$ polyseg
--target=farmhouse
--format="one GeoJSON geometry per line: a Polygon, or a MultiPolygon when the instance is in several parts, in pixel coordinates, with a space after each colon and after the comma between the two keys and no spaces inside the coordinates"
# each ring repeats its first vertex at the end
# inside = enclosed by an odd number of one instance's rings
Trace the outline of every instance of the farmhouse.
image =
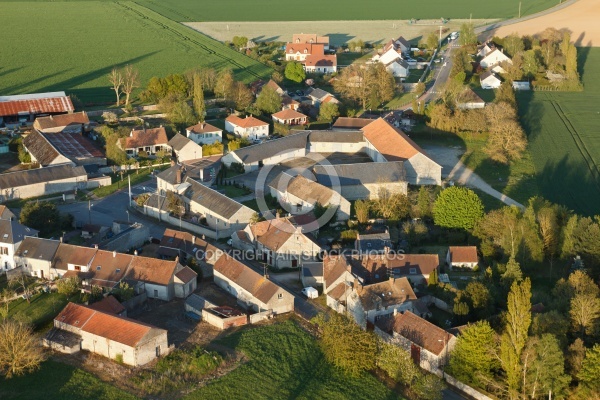
{"type": "Polygon", "coordinates": [[[388,163],[340,164],[329,167],[325,167],[321,165],[317,165],[312,168],[318,183],[327,187],[333,187],[335,180],[332,176],[337,176],[341,190],[341,196],[348,200],[371,199],[378,199],[380,194],[384,189],[388,193],[397,193],[406,194],[408,187],[403,161],[396,161],[388,163]]]}
{"type": "Polygon", "coordinates": [[[160,151],[167,152],[171,151],[171,147],[169,146],[165,128],[161,126],[162,127],[149,129],[145,128],[141,130],[132,130],[129,136],[124,139],[119,139],[117,143],[127,154],[130,157],[138,157],[141,151],[147,155],[156,155],[156,153],[160,151]]]}
{"type": "Polygon", "coordinates": [[[322,44],[325,50],[329,50],[329,36],[319,36],[316,34],[306,34],[300,33],[302,34],[293,34],[292,43],[301,44],[299,43],[310,44],[322,44]]]}
{"type": "Polygon", "coordinates": [[[87,173],[82,166],[74,167],[70,165],[58,165],[41,168],[5,173],[0,175],[0,201],[2,202],[14,199],[19,199],[42,196],[50,194],[72,192],[78,189],[84,189],[88,187],[87,173]]]}
{"type": "Polygon", "coordinates": [[[160,258],[167,259],[174,259],[177,257],[184,263],[193,258],[200,269],[202,273],[202,277],[209,277],[213,275],[213,267],[221,253],[220,249],[200,238],[190,233],[167,228],[164,233],[157,253],[160,258]]]}
{"type": "Polygon", "coordinates": [[[337,71],[337,57],[335,54],[331,55],[327,55],[319,53],[315,53],[308,56],[304,61],[304,68],[306,72],[311,73],[325,74],[329,74],[333,73],[337,71]]]}
{"type": "Polygon", "coordinates": [[[350,215],[350,202],[342,197],[339,193],[325,186],[306,178],[301,175],[293,176],[283,172],[274,179],[269,185],[272,196],[277,198],[280,204],[287,204],[286,210],[290,210],[293,213],[305,214],[313,210],[317,203],[321,206],[337,208],[336,215],[338,220],[347,220],[350,215]]]}
{"type": "Polygon", "coordinates": [[[161,299],[159,300],[170,301],[175,297],[186,298],[195,288],[197,274],[187,267],[183,267],[177,259],[173,261],[163,260],[139,256],[135,256],[132,260],[125,279],[135,282],[136,292],[145,291],[148,298],[161,299]],[[180,273],[180,277],[175,276],[180,273]]]}
{"type": "Polygon", "coordinates": [[[237,230],[242,229],[247,225],[254,214],[253,210],[224,195],[189,178],[186,178],[185,183],[189,184],[189,188],[185,191],[184,195],[190,211],[199,215],[206,220],[206,225],[217,231],[221,231],[228,236],[237,230]]]}
{"type": "Polygon", "coordinates": [[[201,122],[197,124],[186,128],[187,137],[196,143],[200,145],[208,144],[212,144],[216,142],[222,142],[222,130],[212,125],[205,122],[201,122]]]}
{"type": "Polygon", "coordinates": [[[408,183],[420,185],[441,185],[441,173],[442,167],[434,161],[413,141],[403,132],[399,129],[395,128],[381,117],[370,124],[364,127],[362,131],[367,142],[367,152],[372,159],[376,162],[382,162],[403,161],[408,183]]]}
{"type": "Polygon", "coordinates": [[[392,334],[392,340],[411,353],[412,360],[422,368],[432,372],[439,371],[441,367],[447,364],[448,359],[448,355],[454,347],[456,342],[456,337],[440,328],[409,311],[395,312],[391,318],[383,320],[377,324],[379,329],[388,334],[392,334]]]}
{"type": "Polygon", "coordinates": [[[492,71],[489,71],[482,73],[480,77],[480,83],[482,88],[485,89],[495,89],[499,88],[502,82],[492,71]]]}
{"type": "Polygon", "coordinates": [[[244,118],[240,118],[234,115],[229,115],[225,121],[225,130],[233,133],[239,136],[252,140],[258,140],[265,138],[269,135],[269,124],[252,116],[248,116],[244,118]]]}
{"type": "Polygon", "coordinates": [[[467,87],[459,96],[457,100],[457,107],[461,109],[476,109],[485,107],[485,101],[471,89],[467,87]]]}
{"type": "Polygon", "coordinates": [[[44,93],[4,96],[0,96],[0,125],[12,126],[13,127],[32,122],[39,115],[51,115],[71,113],[75,110],[70,97],[63,92],[50,92],[44,93]]]}
{"type": "Polygon", "coordinates": [[[36,162],[42,166],[66,164],[77,165],[106,165],[107,161],[105,155],[87,138],[78,133],[43,133],[35,130],[23,139],[23,148],[30,154],[32,162],[36,162]]]}
{"type": "Polygon", "coordinates": [[[305,235],[286,218],[276,218],[273,219],[250,224],[244,229],[250,242],[253,244],[257,258],[264,261],[269,265],[279,269],[284,268],[294,268],[299,266],[301,261],[309,258],[315,260],[321,251],[320,246],[310,237],[305,235]]]}
{"type": "Polygon", "coordinates": [[[506,62],[512,65],[512,60],[507,56],[500,50],[496,48],[496,49],[491,52],[484,57],[480,62],[480,66],[483,68],[490,68],[495,66],[501,63],[506,62]]]}
{"type": "Polygon", "coordinates": [[[287,43],[285,50],[286,57],[286,61],[295,61],[304,62],[308,56],[313,55],[324,55],[324,44],[298,43],[287,43]]]}
{"type": "Polygon", "coordinates": [[[15,256],[21,244],[28,236],[37,237],[38,231],[23,225],[14,220],[0,219],[0,271],[6,271],[14,268],[18,266],[15,260],[15,256]]]}
{"type": "Polygon", "coordinates": [[[235,297],[242,306],[260,312],[267,311],[273,314],[280,314],[294,311],[294,296],[265,277],[261,275],[242,263],[225,254],[217,262],[214,267],[214,279],[215,283],[235,297]]]}
{"type": "Polygon", "coordinates": [[[165,195],[166,191],[172,191],[181,194],[190,186],[184,182],[188,178],[192,179],[197,182],[205,185],[210,186],[214,180],[220,168],[220,162],[221,156],[212,156],[204,158],[187,160],[177,165],[172,159],[171,166],[157,175],[157,187],[158,191],[161,195],[165,195]]]}
{"type": "Polygon", "coordinates": [[[40,239],[41,238],[27,236],[21,243],[15,254],[15,266],[21,267],[31,275],[44,279],[52,279],[57,278],[57,274],[51,271],[52,261],[60,243],[58,240],[40,239]]]}
{"type": "Polygon", "coordinates": [[[188,138],[178,133],[168,142],[168,146],[171,147],[177,158],[178,162],[183,162],[197,159],[202,158],[202,147],[195,142],[188,138]]]}
{"type": "Polygon", "coordinates": [[[82,112],[66,114],[52,115],[43,117],[39,117],[34,121],[33,128],[42,133],[78,133],[80,134],[84,132],[85,128],[89,123],[87,112],[83,111],[82,112]]]}
{"type": "Polygon", "coordinates": [[[168,354],[167,331],[123,317],[100,311],[81,305],[69,303],[54,320],[54,328],[44,337],[44,345],[61,352],[72,353],[82,350],[86,350],[101,355],[110,359],[117,359],[128,365],[135,366],[145,365],[160,356],[168,354]]]}
{"type": "Polygon", "coordinates": [[[478,259],[477,250],[476,246],[450,246],[447,253],[446,261],[451,270],[454,267],[459,267],[474,268],[478,263],[478,259]]]}
{"type": "Polygon", "coordinates": [[[279,123],[292,126],[293,125],[306,125],[308,117],[300,112],[295,111],[291,109],[286,109],[271,115],[274,123],[279,123]]]}
{"type": "Polygon", "coordinates": [[[430,274],[437,270],[440,264],[438,254],[401,254],[397,255],[385,253],[386,254],[373,254],[348,257],[348,262],[351,268],[352,274],[364,285],[382,281],[391,276],[398,278],[405,277],[414,284],[426,284],[429,278],[430,274]]]}

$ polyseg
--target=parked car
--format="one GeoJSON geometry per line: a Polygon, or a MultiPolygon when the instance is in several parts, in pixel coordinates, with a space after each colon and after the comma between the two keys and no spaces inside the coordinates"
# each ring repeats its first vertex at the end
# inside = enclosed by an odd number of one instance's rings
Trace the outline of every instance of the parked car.
{"type": "Polygon", "coordinates": [[[297,90],[296,93],[296,95],[300,96],[304,96],[304,92],[301,90],[297,90]]]}
{"type": "Polygon", "coordinates": [[[318,295],[318,291],[315,288],[311,287],[306,287],[302,289],[302,294],[304,294],[307,298],[312,299],[317,298],[319,294],[318,295]]]}

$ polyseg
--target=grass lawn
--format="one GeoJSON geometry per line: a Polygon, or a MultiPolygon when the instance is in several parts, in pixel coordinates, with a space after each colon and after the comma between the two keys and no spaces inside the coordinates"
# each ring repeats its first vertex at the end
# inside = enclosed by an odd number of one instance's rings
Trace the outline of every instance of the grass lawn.
{"type": "Polygon", "coordinates": [[[106,400],[133,400],[137,397],[101,381],[92,375],[82,370],[56,361],[48,360],[42,364],[40,370],[27,375],[6,380],[0,378],[0,396],[3,400],[22,399],[34,400],[38,399],[51,400],[95,400],[99,399],[106,400]]]}
{"type": "MultiPolygon", "coordinates": [[[[474,0],[455,0],[450,2],[445,0],[432,0],[425,2],[417,2],[405,0],[371,0],[367,8],[362,0],[346,0],[341,8],[338,0],[307,0],[302,3],[303,6],[291,13],[287,4],[283,2],[274,2],[270,0],[257,0],[250,2],[239,0],[222,0],[217,2],[192,0],[140,0],[140,3],[174,20],[186,22],[197,21],[292,21],[355,20],[377,20],[421,18],[438,19],[443,16],[445,18],[468,18],[471,12],[474,18],[510,18],[518,15],[519,0],[506,0],[499,2],[485,2],[474,0]]],[[[543,10],[557,4],[556,0],[529,0],[522,3],[522,16],[543,10]]]]}
{"type": "Polygon", "coordinates": [[[355,62],[364,62],[372,58],[374,53],[373,51],[369,51],[364,53],[352,52],[343,52],[337,54],[337,59],[338,65],[344,66],[349,65],[355,62]]]}
{"type": "Polygon", "coordinates": [[[402,397],[390,390],[370,374],[363,374],[357,378],[351,378],[327,362],[316,341],[307,333],[292,321],[243,330],[221,339],[220,344],[230,347],[245,354],[249,360],[228,374],[189,394],[183,399],[225,399],[230,400],[251,398],[255,400],[266,399],[362,399],[398,399],[402,397]]]}
{"type": "Polygon", "coordinates": [[[247,189],[242,188],[238,188],[234,186],[228,185],[217,185],[217,190],[225,194],[227,197],[232,198],[243,196],[248,194],[252,192],[251,191],[247,189]]]}
{"type": "Polygon", "coordinates": [[[422,77],[425,71],[424,69],[410,69],[408,77],[405,79],[405,83],[418,83],[420,78],[422,77]]]}
{"type": "Polygon", "coordinates": [[[59,91],[64,90],[75,95],[86,104],[107,104],[115,101],[107,76],[113,67],[130,64],[139,69],[142,86],[152,77],[184,72],[195,67],[208,67],[218,69],[231,68],[238,78],[248,83],[259,78],[267,78],[273,72],[270,68],[200,33],[167,18],[137,3],[128,1],[35,1],[31,2],[1,1],[3,11],[0,15],[0,23],[3,32],[0,44],[0,53],[11,56],[4,57],[0,70],[0,93],[12,94],[59,91]]]}
{"type": "Polygon", "coordinates": [[[33,325],[37,329],[41,328],[50,321],[65,307],[69,300],[66,296],[53,291],[52,293],[42,293],[34,295],[29,303],[24,299],[20,298],[11,302],[9,308],[9,317],[25,320],[33,325]]]}
{"type": "Polygon", "coordinates": [[[580,74],[584,84],[584,91],[571,93],[561,92],[522,92],[518,94],[519,112],[521,120],[529,139],[529,149],[536,174],[535,180],[543,196],[553,202],[563,204],[578,213],[588,215],[596,215],[600,213],[600,140],[600,107],[600,83],[597,78],[600,74],[600,48],[578,48],[580,74]]]}
{"type": "Polygon", "coordinates": [[[406,93],[401,93],[397,95],[383,107],[387,108],[385,109],[396,109],[401,107],[407,104],[411,103],[414,97],[414,93],[408,92],[404,92],[406,93]]]}
{"type": "Polygon", "coordinates": [[[252,209],[257,212],[260,212],[256,199],[252,199],[244,202],[242,204],[252,209]]]}

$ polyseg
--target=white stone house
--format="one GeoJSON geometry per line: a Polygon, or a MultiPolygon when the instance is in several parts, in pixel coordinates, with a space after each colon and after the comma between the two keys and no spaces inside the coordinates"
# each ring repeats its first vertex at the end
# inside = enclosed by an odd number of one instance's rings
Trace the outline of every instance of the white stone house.
{"type": "Polygon", "coordinates": [[[286,61],[293,61],[304,62],[310,55],[315,54],[319,54],[323,55],[325,49],[324,44],[312,43],[302,43],[287,43],[285,50],[286,61]]]}
{"type": "Polygon", "coordinates": [[[308,121],[308,117],[301,113],[291,109],[286,109],[273,114],[272,113],[272,118],[274,122],[291,126],[296,125],[305,125],[308,121]]]}
{"type": "Polygon", "coordinates": [[[59,351],[64,351],[63,338],[70,336],[79,344],[74,350],[86,350],[113,360],[117,360],[134,367],[144,365],[169,352],[167,336],[167,331],[127,318],[91,309],[85,306],[69,303],[54,320],[54,329],[50,331],[44,340],[46,346],[59,351]]]}
{"type": "Polygon", "coordinates": [[[499,64],[504,62],[512,64],[512,60],[507,56],[499,49],[495,49],[484,57],[480,62],[480,66],[483,68],[488,68],[493,67],[499,64]]]}
{"type": "Polygon", "coordinates": [[[326,74],[331,74],[337,72],[337,57],[335,54],[331,55],[320,54],[312,54],[307,57],[304,61],[304,67],[305,71],[309,73],[326,74]]]}
{"type": "Polygon", "coordinates": [[[147,155],[154,156],[157,152],[162,151],[167,153],[171,151],[171,148],[168,144],[168,140],[165,128],[161,126],[158,128],[146,128],[139,130],[132,130],[129,136],[123,139],[117,139],[117,145],[124,150],[129,157],[135,157],[139,156],[140,152],[145,152],[147,155]]]}
{"type": "Polygon", "coordinates": [[[212,144],[216,142],[222,142],[222,130],[212,125],[205,122],[201,122],[197,124],[186,128],[186,133],[187,137],[196,143],[200,145],[208,144],[212,144]]]}
{"type": "Polygon", "coordinates": [[[313,210],[317,203],[325,207],[335,207],[337,210],[335,214],[338,220],[347,220],[350,216],[351,205],[349,201],[341,196],[338,192],[316,182],[308,179],[301,175],[293,176],[283,172],[269,184],[271,195],[277,199],[284,208],[294,214],[305,214],[313,210]]]}
{"type": "Polygon", "coordinates": [[[135,287],[143,288],[149,298],[157,299],[165,301],[169,301],[176,297],[185,297],[191,293],[190,288],[193,284],[187,287],[187,289],[179,288],[176,292],[176,286],[183,286],[190,281],[175,283],[175,274],[187,268],[181,265],[177,259],[173,261],[156,259],[147,257],[134,256],[127,271],[126,279],[136,283],[135,287]]]}
{"type": "Polygon", "coordinates": [[[450,246],[447,253],[446,258],[446,262],[450,269],[454,267],[469,268],[473,268],[478,265],[477,246],[450,246]]]}
{"type": "Polygon", "coordinates": [[[276,218],[271,220],[263,221],[248,225],[244,230],[254,247],[257,259],[262,260],[275,268],[292,268],[299,267],[303,261],[315,261],[321,251],[320,247],[313,239],[302,233],[300,228],[295,227],[287,218],[276,218]]]}
{"type": "Polygon", "coordinates": [[[492,71],[489,71],[482,73],[480,77],[480,83],[482,88],[485,89],[495,89],[499,88],[502,82],[492,71]]]}
{"type": "Polygon", "coordinates": [[[15,220],[0,219],[0,271],[8,271],[18,266],[15,260],[15,256],[20,246],[27,236],[37,237],[38,231],[21,224],[15,220]]]}
{"type": "Polygon", "coordinates": [[[199,159],[202,158],[202,147],[195,142],[188,138],[178,133],[168,142],[168,143],[177,157],[177,161],[181,163],[186,161],[199,159]]]}
{"type": "Polygon", "coordinates": [[[214,282],[237,299],[239,304],[247,308],[259,312],[269,311],[274,314],[280,314],[294,311],[294,296],[262,275],[240,262],[225,254],[217,262],[214,267],[214,282]]]}
{"type": "Polygon", "coordinates": [[[15,263],[17,267],[23,267],[30,275],[44,279],[54,279],[58,277],[56,272],[51,268],[54,257],[60,243],[59,241],[34,237],[26,237],[22,242],[15,254],[15,263]]]}
{"type": "Polygon", "coordinates": [[[399,58],[391,61],[385,64],[386,70],[390,72],[394,77],[399,78],[405,78],[409,76],[410,70],[409,64],[405,61],[399,58]]]}
{"type": "Polygon", "coordinates": [[[269,134],[269,124],[252,116],[248,116],[244,118],[241,118],[235,115],[229,115],[225,121],[225,130],[239,136],[252,140],[256,140],[266,138],[269,134]]]}

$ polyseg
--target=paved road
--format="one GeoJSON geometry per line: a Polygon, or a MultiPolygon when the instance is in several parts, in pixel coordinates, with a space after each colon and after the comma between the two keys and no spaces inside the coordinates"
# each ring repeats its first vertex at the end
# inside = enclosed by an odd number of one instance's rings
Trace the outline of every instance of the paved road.
{"type": "MultiPolygon", "coordinates": [[[[109,196],[89,202],[81,202],[63,205],[58,206],[60,211],[72,214],[77,222],[98,224],[110,226],[114,220],[139,222],[149,227],[151,237],[162,238],[165,229],[165,225],[139,216],[132,212],[127,211],[129,196],[126,180],[123,185],[123,189],[109,196]]],[[[154,192],[156,189],[156,177],[151,180],[132,187],[132,195],[138,195],[147,192],[154,192]]]]}

